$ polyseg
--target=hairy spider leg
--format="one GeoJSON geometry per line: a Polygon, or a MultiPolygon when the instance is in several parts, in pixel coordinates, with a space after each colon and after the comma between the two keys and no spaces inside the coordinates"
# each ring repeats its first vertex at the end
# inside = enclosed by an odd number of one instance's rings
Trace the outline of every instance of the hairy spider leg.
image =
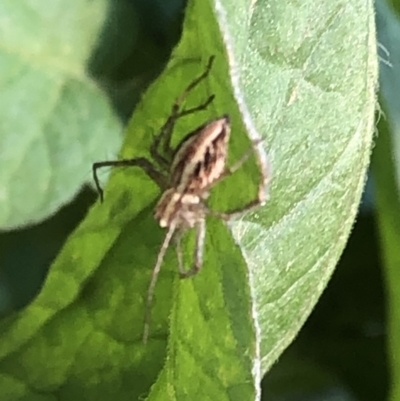
{"type": "Polygon", "coordinates": [[[93,178],[95,182],[96,188],[99,194],[101,202],[105,201],[104,200],[104,192],[101,186],[98,178],[97,171],[99,168],[108,167],[119,167],[136,166],[140,168],[153,180],[158,184],[160,188],[164,189],[167,184],[167,178],[164,174],[157,170],[155,168],[151,162],[147,159],[142,157],[137,157],[139,158],[117,160],[111,161],[105,161],[97,162],[92,165],[93,178]]]}
{"type": "Polygon", "coordinates": [[[196,222],[194,229],[196,230],[196,235],[194,255],[194,261],[192,267],[188,270],[184,268],[182,252],[181,242],[183,231],[179,232],[176,238],[176,249],[178,261],[178,269],[180,278],[186,278],[191,277],[195,275],[201,270],[203,263],[204,248],[205,242],[206,226],[206,222],[205,217],[196,222]]]}
{"type": "Polygon", "coordinates": [[[162,127],[158,135],[156,135],[150,149],[152,157],[159,163],[166,168],[169,167],[174,154],[174,150],[171,146],[171,141],[175,123],[181,118],[188,115],[196,113],[196,112],[206,110],[216,96],[212,94],[205,102],[195,107],[181,110],[181,106],[186,99],[190,92],[204,80],[207,78],[211,70],[215,57],[216,56],[211,56],[204,72],[190,83],[182,93],[181,95],[177,97],[171,109],[171,112],[168,118],[162,127]],[[166,156],[170,159],[166,160],[165,156],[166,156]]]}
{"type": "MultiPolygon", "coordinates": [[[[203,265],[204,243],[206,229],[206,225],[205,219],[202,219],[197,222],[195,227],[196,231],[196,242],[194,256],[194,262],[192,268],[188,270],[184,269],[183,258],[183,254],[181,244],[183,230],[179,230],[175,237],[177,257],[178,259],[178,267],[180,278],[186,278],[191,277],[198,273],[203,265]]],[[[151,321],[151,309],[154,295],[154,291],[164,258],[172,238],[177,229],[176,224],[173,222],[170,226],[165,237],[157,258],[156,264],[152,272],[150,284],[148,289],[146,301],[145,316],[143,336],[143,343],[146,344],[148,340],[151,321]]]]}
{"type": "Polygon", "coordinates": [[[151,309],[154,291],[160,270],[167,250],[169,246],[171,240],[176,229],[176,223],[174,220],[169,227],[157,257],[157,260],[154,269],[153,269],[150,283],[147,294],[145,311],[145,315],[143,337],[143,343],[146,344],[148,339],[151,317],[151,309]]]}

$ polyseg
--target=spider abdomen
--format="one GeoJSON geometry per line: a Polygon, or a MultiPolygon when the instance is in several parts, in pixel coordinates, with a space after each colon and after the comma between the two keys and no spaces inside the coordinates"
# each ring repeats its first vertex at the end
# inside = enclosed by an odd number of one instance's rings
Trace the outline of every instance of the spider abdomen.
{"type": "Polygon", "coordinates": [[[170,178],[171,186],[181,193],[193,193],[198,194],[207,189],[222,175],[225,169],[227,154],[227,145],[230,135],[230,125],[229,118],[227,115],[208,123],[198,128],[186,136],[178,146],[172,164],[170,172],[170,178]]]}

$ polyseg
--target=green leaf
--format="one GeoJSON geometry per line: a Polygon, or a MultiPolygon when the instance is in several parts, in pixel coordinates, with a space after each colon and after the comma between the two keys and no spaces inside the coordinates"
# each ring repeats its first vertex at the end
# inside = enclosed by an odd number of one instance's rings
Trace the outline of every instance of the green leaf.
{"type": "MultiPolygon", "coordinates": [[[[26,310],[2,322],[0,329],[0,393],[7,391],[16,398],[50,395],[62,399],[143,399],[148,395],[149,400],[184,399],[252,400],[258,397],[260,377],[276,359],[297,332],[320,295],[342,251],[357,210],[370,152],[375,102],[376,64],[372,3],[362,1],[302,2],[301,6],[277,1],[227,1],[189,1],[181,41],[164,72],[142,99],[128,127],[122,157],[149,156],[149,145],[170,112],[173,103],[192,79],[202,73],[209,55],[216,55],[216,60],[209,78],[191,93],[187,101],[188,107],[200,104],[212,93],[217,97],[208,109],[177,122],[173,140],[175,144],[198,125],[227,113],[231,116],[232,132],[230,162],[236,161],[250,146],[249,137],[262,136],[274,170],[270,191],[270,200],[266,206],[227,227],[221,221],[209,218],[203,270],[192,279],[179,281],[176,272],[177,261],[171,248],[167,253],[155,292],[149,342],[145,347],[141,342],[146,295],[151,273],[164,234],[151,215],[159,193],[157,187],[138,168],[115,170],[105,190],[105,202],[94,207],[70,239],[57,259],[39,296],[26,310]]],[[[255,198],[260,177],[255,159],[214,189],[209,205],[218,211],[241,205],[255,198]]],[[[190,234],[184,244],[185,262],[190,263],[195,239],[190,234]]]]}
{"type": "MultiPolygon", "coordinates": [[[[233,232],[242,249],[252,274],[255,302],[261,328],[261,351],[263,372],[268,369],[297,333],[325,286],[342,251],[354,220],[365,179],[365,171],[368,164],[373,130],[377,69],[373,6],[370,1],[303,2],[299,5],[276,2],[257,2],[251,10],[251,20],[247,34],[249,42],[236,57],[241,61],[243,95],[258,130],[268,136],[266,142],[274,172],[270,194],[270,202],[250,221],[242,221],[234,226],[233,232]]],[[[244,35],[236,29],[231,29],[233,43],[239,42],[244,35]]],[[[238,22],[240,13],[234,5],[228,15],[238,22]]]]}
{"type": "Polygon", "coordinates": [[[2,156],[0,164],[0,227],[9,229],[37,222],[47,217],[73,198],[85,182],[90,179],[90,163],[100,157],[115,152],[120,143],[121,126],[105,94],[88,75],[85,66],[92,53],[107,14],[107,0],[89,2],[84,0],[40,2],[3,0],[0,5],[0,129],[0,151],[2,156]]]}

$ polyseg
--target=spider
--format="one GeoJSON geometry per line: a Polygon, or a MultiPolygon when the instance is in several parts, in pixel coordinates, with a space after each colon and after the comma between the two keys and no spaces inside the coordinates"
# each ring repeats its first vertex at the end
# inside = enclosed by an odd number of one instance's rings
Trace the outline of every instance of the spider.
{"type": "Polygon", "coordinates": [[[179,274],[181,278],[188,278],[199,272],[202,266],[206,228],[206,216],[210,214],[226,221],[265,203],[269,176],[265,163],[259,160],[259,166],[262,177],[257,198],[243,206],[226,212],[220,212],[209,209],[206,202],[211,188],[219,182],[239,169],[250,157],[260,140],[253,141],[253,147],[247,152],[229,169],[226,164],[230,134],[230,120],[228,114],[207,122],[185,136],[174,150],[171,146],[171,139],[175,124],[182,117],[207,109],[214,99],[214,94],[199,106],[184,109],[182,105],[191,91],[209,76],[215,57],[211,56],[203,73],[192,81],[175,101],[170,114],[160,131],[154,138],[149,151],[156,164],[143,157],[110,161],[95,162],[92,167],[94,181],[102,202],[105,198],[96,171],[103,167],[135,166],[140,168],[161,187],[162,195],[155,208],[154,217],[162,228],[168,228],[157,257],[147,293],[143,337],[143,342],[146,343],[149,335],[152,302],[156,283],[165,254],[173,238],[176,244],[179,274]],[[183,265],[181,242],[183,232],[189,229],[196,229],[196,242],[192,267],[186,271],[183,265]]]}

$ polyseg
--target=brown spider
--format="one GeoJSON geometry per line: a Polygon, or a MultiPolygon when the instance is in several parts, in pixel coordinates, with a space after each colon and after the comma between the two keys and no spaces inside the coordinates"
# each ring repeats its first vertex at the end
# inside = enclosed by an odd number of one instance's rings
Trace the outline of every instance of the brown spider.
{"type": "MultiPolygon", "coordinates": [[[[155,181],[163,192],[156,206],[154,215],[160,226],[168,229],[158,255],[151,279],[147,295],[143,339],[146,344],[149,333],[152,300],[157,279],[165,254],[174,235],[176,240],[179,272],[181,279],[195,275],[202,268],[206,226],[205,215],[210,214],[226,220],[263,204],[266,200],[267,185],[270,177],[267,167],[259,160],[260,170],[262,177],[257,198],[243,206],[223,213],[210,210],[206,203],[210,189],[220,181],[232,174],[246,162],[253,152],[253,148],[246,152],[230,169],[226,164],[230,134],[230,121],[228,115],[209,121],[185,136],[174,150],[171,146],[171,138],[176,121],[181,118],[207,108],[214,98],[213,94],[203,103],[196,107],[186,109],[181,107],[190,92],[209,75],[214,59],[213,55],[209,60],[205,71],[190,83],[182,94],[175,100],[170,114],[151,146],[150,151],[156,165],[142,157],[112,161],[97,162],[93,164],[93,177],[102,202],[103,200],[103,191],[98,180],[97,169],[108,166],[114,167],[131,166],[140,167],[149,177],[155,181]],[[193,266],[188,270],[184,269],[181,248],[181,238],[184,231],[193,227],[196,231],[196,243],[193,266]]],[[[253,147],[261,141],[253,141],[253,147]]]]}

